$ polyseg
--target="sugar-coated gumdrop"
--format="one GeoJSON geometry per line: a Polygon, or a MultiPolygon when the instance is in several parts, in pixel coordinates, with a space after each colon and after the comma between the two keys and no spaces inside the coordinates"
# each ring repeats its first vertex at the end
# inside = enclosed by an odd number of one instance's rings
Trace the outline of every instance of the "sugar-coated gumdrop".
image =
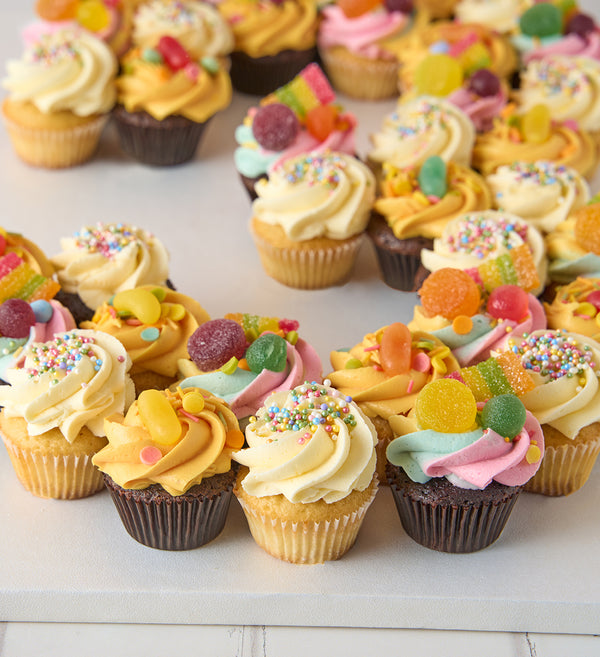
{"type": "Polygon", "coordinates": [[[54,313],[54,309],[50,303],[44,299],[40,299],[33,301],[30,305],[32,310],[33,310],[36,321],[42,323],[47,323],[52,317],[54,313]]]}
{"type": "Polygon", "coordinates": [[[421,429],[430,429],[438,432],[449,433],[456,433],[468,431],[474,427],[477,410],[475,399],[469,387],[454,378],[445,378],[432,381],[425,386],[418,395],[415,406],[416,418],[421,429]]]}
{"type": "Polygon", "coordinates": [[[499,319],[507,319],[515,321],[521,321],[526,317],[529,307],[529,302],[528,295],[520,286],[508,284],[495,288],[489,295],[487,303],[487,312],[493,317],[499,319]]]}
{"type": "Polygon", "coordinates": [[[79,0],[38,0],[35,7],[36,14],[44,20],[51,21],[58,21],[69,20],[75,18],[79,0]]]}
{"type": "Polygon", "coordinates": [[[85,0],[78,5],[76,13],[76,18],[79,24],[83,27],[93,32],[98,32],[106,28],[110,23],[111,18],[108,10],[102,0],[85,0]]]}
{"type": "Polygon", "coordinates": [[[575,13],[567,22],[565,28],[565,34],[569,34],[572,33],[584,38],[586,37],[594,31],[596,27],[594,20],[591,16],[581,13],[575,13]]]}
{"type": "Polygon", "coordinates": [[[248,348],[246,352],[246,360],[252,372],[259,373],[265,370],[280,372],[284,370],[287,362],[287,344],[285,340],[279,336],[273,333],[265,333],[257,338],[248,348]]]}
{"type": "Polygon", "coordinates": [[[414,4],[413,0],[384,0],[384,4],[388,12],[400,12],[406,14],[411,14],[414,8],[414,4]]]}
{"type": "Polygon", "coordinates": [[[411,351],[412,337],[408,328],[403,323],[397,322],[390,325],[383,331],[381,339],[380,356],[380,363],[386,373],[390,375],[405,374],[409,372],[411,367],[411,351]]]}
{"type": "Polygon", "coordinates": [[[422,192],[427,196],[433,196],[441,199],[447,192],[447,169],[445,161],[439,155],[434,155],[427,158],[422,164],[418,174],[418,181],[422,192]]]}
{"type": "Polygon", "coordinates": [[[156,296],[150,290],[139,288],[119,292],[113,297],[112,302],[113,307],[119,312],[130,313],[138,319],[144,324],[154,324],[161,318],[161,306],[156,296]]]}
{"type": "Polygon", "coordinates": [[[463,71],[459,62],[454,58],[447,54],[441,53],[429,54],[421,60],[415,72],[415,86],[418,93],[437,96],[446,96],[456,89],[460,88],[463,82],[463,71]]]}
{"type": "Polygon", "coordinates": [[[332,105],[319,105],[308,112],[305,119],[306,127],[309,133],[318,140],[322,142],[332,133],[335,128],[338,111],[336,107],[332,105]]]}
{"type": "Polygon", "coordinates": [[[21,299],[14,298],[6,301],[0,305],[0,335],[12,338],[25,338],[29,336],[30,329],[36,322],[35,314],[29,303],[21,299]]]}
{"type": "Polygon", "coordinates": [[[600,202],[595,204],[587,205],[581,208],[576,212],[574,233],[576,241],[579,246],[587,251],[600,255],[600,202]]]}
{"type": "Polygon", "coordinates": [[[247,343],[242,327],[235,321],[221,318],[209,321],[198,327],[188,340],[187,347],[190,358],[202,371],[208,371],[218,369],[233,357],[240,359],[244,356],[247,343]]]}
{"type": "Polygon", "coordinates": [[[550,111],[547,105],[543,104],[537,104],[529,109],[521,118],[520,128],[522,136],[525,141],[538,144],[543,143],[549,138],[551,127],[551,118],[550,111]]]}
{"type": "Polygon", "coordinates": [[[191,61],[189,53],[184,48],[176,38],[166,35],[160,38],[156,47],[157,50],[159,51],[168,67],[173,71],[177,71],[186,67],[191,61]]]}
{"type": "Polygon", "coordinates": [[[451,268],[442,268],[428,275],[419,291],[422,306],[429,317],[440,315],[447,319],[452,320],[460,315],[472,316],[479,311],[481,300],[480,292],[476,283],[467,273],[462,270],[451,268]]]}
{"type": "Polygon", "coordinates": [[[382,0],[338,0],[337,4],[348,18],[356,18],[370,11],[378,6],[382,3],[382,0]]]}
{"type": "Polygon", "coordinates": [[[487,97],[496,95],[500,90],[500,81],[497,75],[488,69],[483,68],[474,72],[470,78],[468,88],[475,94],[482,97],[487,97]]]}
{"type": "Polygon", "coordinates": [[[595,307],[597,312],[599,312],[600,310],[600,290],[599,290],[591,292],[586,298],[586,301],[591,304],[595,307]]]}
{"type": "Polygon", "coordinates": [[[528,36],[536,37],[545,37],[562,33],[562,13],[557,7],[547,2],[540,2],[532,6],[522,14],[519,23],[522,33],[528,36]]]}
{"type": "Polygon", "coordinates": [[[149,389],[141,392],[137,401],[140,418],[154,441],[160,444],[167,445],[171,445],[177,442],[181,436],[182,428],[176,412],[172,405],[169,402],[165,394],[158,390],[149,389]]]}
{"type": "Polygon", "coordinates": [[[488,400],[481,411],[481,424],[483,428],[488,428],[505,437],[513,439],[519,434],[523,427],[526,419],[526,410],[521,400],[516,396],[512,394],[502,394],[488,400]]]}
{"type": "Polygon", "coordinates": [[[297,135],[300,127],[299,122],[295,114],[288,106],[281,103],[272,103],[259,108],[254,117],[252,124],[252,131],[255,138],[260,145],[267,150],[276,151],[280,151],[287,147],[293,142],[297,135]]]}

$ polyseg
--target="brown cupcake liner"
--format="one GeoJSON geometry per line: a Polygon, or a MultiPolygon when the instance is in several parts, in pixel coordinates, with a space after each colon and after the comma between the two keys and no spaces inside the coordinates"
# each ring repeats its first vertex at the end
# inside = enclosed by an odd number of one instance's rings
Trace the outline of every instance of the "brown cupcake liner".
{"type": "Polygon", "coordinates": [[[17,477],[24,487],[34,495],[43,498],[66,499],[79,499],[95,494],[103,488],[103,476],[93,464],[91,455],[61,455],[51,456],[40,453],[22,449],[4,435],[3,439],[17,477]]]}
{"type": "Polygon", "coordinates": [[[187,550],[197,548],[210,542],[220,534],[224,527],[232,495],[233,477],[228,486],[221,491],[212,490],[210,495],[194,494],[194,487],[181,496],[170,496],[159,486],[155,485],[143,490],[122,489],[108,475],[104,475],[104,483],[110,494],[126,531],[138,542],[152,548],[164,550],[187,550]]]}

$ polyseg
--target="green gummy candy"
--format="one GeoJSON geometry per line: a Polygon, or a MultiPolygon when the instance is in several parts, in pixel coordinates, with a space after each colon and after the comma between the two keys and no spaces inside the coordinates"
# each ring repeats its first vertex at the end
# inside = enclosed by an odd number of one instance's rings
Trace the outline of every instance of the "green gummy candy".
{"type": "Polygon", "coordinates": [[[272,333],[265,333],[257,338],[247,349],[245,357],[250,370],[255,373],[259,373],[266,369],[271,371],[278,372],[283,371],[286,365],[287,357],[287,342],[281,337],[272,333]]]}
{"type": "Polygon", "coordinates": [[[562,33],[562,14],[559,8],[547,2],[543,2],[534,5],[525,11],[522,15],[519,23],[522,33],[528,36],[546,37],[562,33]]]}
{"type": "Polygon", "coordinates": [[[418,176],[418,182],[422,192],[427,196],[433,196],[441,198],[447,193],[446,170],[446,164],[441,157],[435,155],[426,159],[421,166],[418,176]]]}
{"type": "Polygon", "coordinates": [[[482,427],[491,429],[500,435],[508,438],[512,440],[519,434],[523,427],[526,419],[526,411],[525,407],[519,398],[512,394],[504,394],[492,398],[487,401],[481,412],[481,423],[482,427]]]}

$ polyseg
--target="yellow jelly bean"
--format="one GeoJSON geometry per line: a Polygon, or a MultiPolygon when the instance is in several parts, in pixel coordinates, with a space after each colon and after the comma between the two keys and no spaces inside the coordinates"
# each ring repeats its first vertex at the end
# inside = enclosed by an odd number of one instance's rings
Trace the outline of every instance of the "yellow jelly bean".
{"type": "Polygon", "coordinates": [[[185,317],[186,313],[185,307],[181,304],[177,303],[164,303],[160,305],[162,309],[161,313],[163,317],[167,317],[174,321],[180,321],[185,317]]]}
{"type": "Polygon", "coordinates": [[[581,302],[574,311],[576,315],[581,315],[586,316],[590,318],[596,316],[597,312],[596,307],[592,303],[586,302],[581,302]]]}
{"type": "Polygon", "coordinates": [[[99,32],[108,26],[110,22],[110,15],[102,0],[86,0],[78,5],[76,14],[76,18],[80,25],[89,30],[95,32],[99,32]]]}
{"type": "Polygon", "coordinates": [[[530,445],[526,454],[526,459],[529,464],[537,463],[541,457],[541,452],[540,448],[535,445],[530,445]]]}
{"type": "Polygon", "coordinates": [[[205,404],[204,398],[200,392],[195,391],[191,391],[184,394],[182,400],[183,410],[189,413],[193,414],[197,414],[201,412],[204,408],[205,404]]]}
{"type": "Polygon", "coordinates": [[[146,289],[138,288],[117,293],[113,299],[113,307],[118,311],[129,311],[144,324],[154,324],[161,318],[161,305],[156,296],[146,289]]]}
{"type": "Polygon", "coordinates": [[[458,433],[471,430],[474,426],[477,410],[475,399],[469,387],[456,379],[442,378],[430,382],[422,389],[417,398],[415,408],[417,420],[421,429],[430,429],[438,432],[449,433],[458,433]]]}
{"type": "Polygon", "coordinates": [[[171,445],[177,442],[181,435],[182,427],[175,411],[164,394],[158,390],[145,390],[140,393],[137,401],[140,417],[155,442],[165,445],[171,445]]]}
{"type": "Polygon", "coordinates": [[[534,106],[522,116],[520,127],[522,135],[525,141],[533,143],[543,143],[550,137],[551,121],[550,111],[547,105],[539,104],[534,106]]]}
{"type": "Polygon", "coordinates": [[[460,63],[450,55],[443,53],[430,54],[422,59],[415,72],[415,84],[418,94],[432,95],[437,96],[445,96],[462,86],[463,80],[463,70],[460,63]]]}

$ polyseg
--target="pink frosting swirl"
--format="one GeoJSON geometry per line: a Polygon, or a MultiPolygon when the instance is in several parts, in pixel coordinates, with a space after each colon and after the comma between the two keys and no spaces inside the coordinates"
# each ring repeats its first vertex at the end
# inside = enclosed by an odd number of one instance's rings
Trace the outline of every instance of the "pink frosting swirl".
{"type": "Polygon", "coordinates": [[[465,88],[460,88],[448,95],[447,100],[455,105],[468,115],[474,124],[478,132],[484,132],[492,128],[494,118],[498,117],[505,106],[507,102],[507,95],[502,89],[495,95],[485,97],[477,95],[465,88]]]}
{"type": "Polygon", "coordinates": [[[561,39],[548,45],[536,47],[522,56],[526,64],[533,60],[538,60],[551,55],[578,56],[589,57],[600,61],[600,31],[595,31],[583,38],[577,34],[571,33],[565,36],[561,39]]]}

